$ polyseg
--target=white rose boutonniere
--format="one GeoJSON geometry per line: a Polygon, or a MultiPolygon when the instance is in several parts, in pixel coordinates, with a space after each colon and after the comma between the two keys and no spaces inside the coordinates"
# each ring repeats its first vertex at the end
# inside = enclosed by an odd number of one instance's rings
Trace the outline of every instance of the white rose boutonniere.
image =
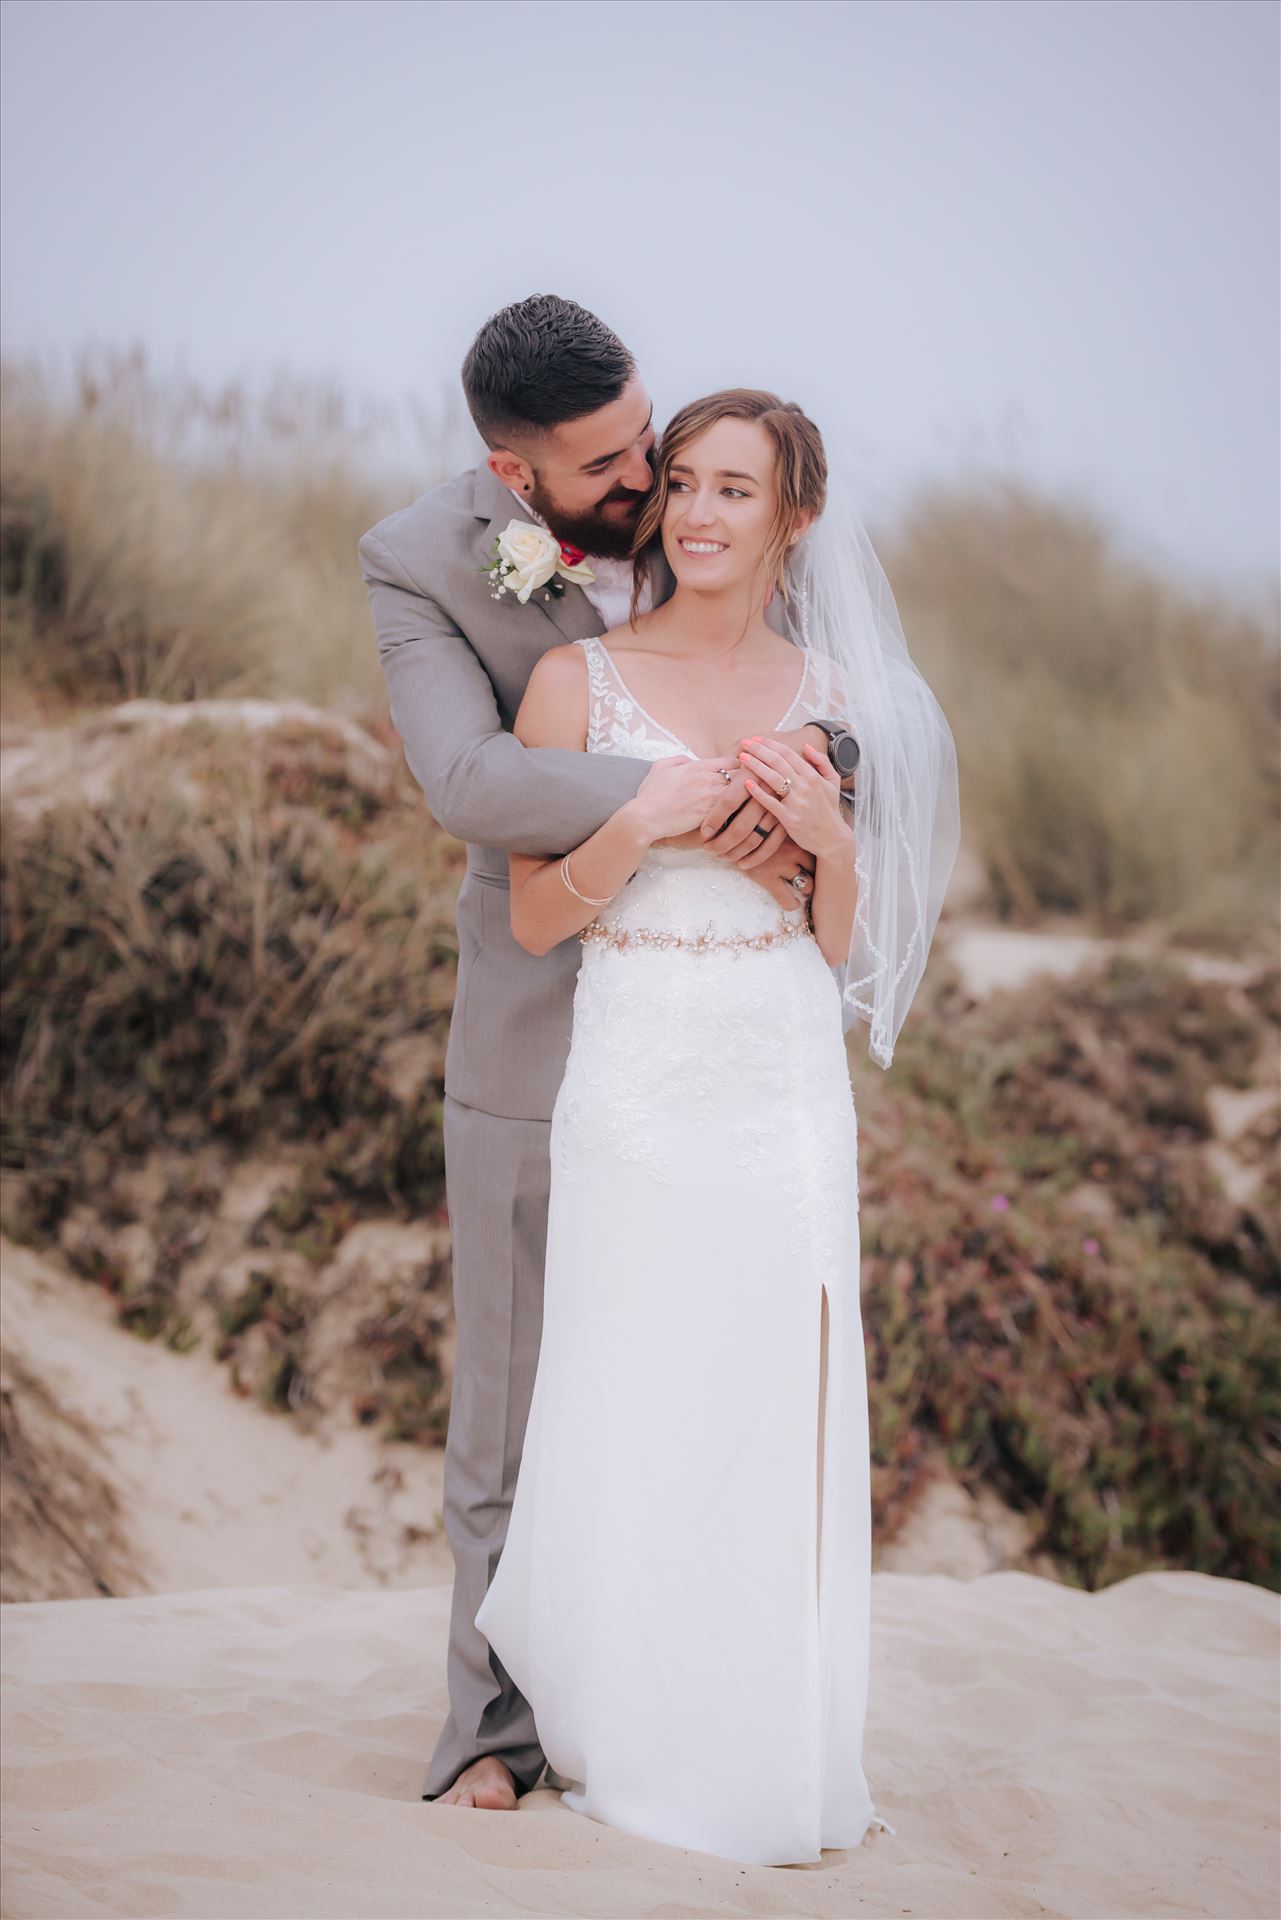
{"type": "Polygon", "coordinates": [[[584,564],[581,550],[561,544],[550,531],[536,524],[514,518],[493,543],[494,561],[481,571],[493,584],[492,598],[499,599],[507,592],[512,592],[520,603],[525,604],[536,589],[546,588],[545,597],[564,594],[566,580],[589,585],[596,577],[584,564]]]}

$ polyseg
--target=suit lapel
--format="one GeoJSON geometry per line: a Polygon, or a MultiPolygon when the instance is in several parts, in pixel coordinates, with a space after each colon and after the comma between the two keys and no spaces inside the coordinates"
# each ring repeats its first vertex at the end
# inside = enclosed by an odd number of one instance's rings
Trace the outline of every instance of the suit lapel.
{"type": "MultiPolygon", "coordinates": [[[[551,621],[565,639],[571,641],[594,637],[600,633],[600,617],[580,587],[567,582],[562,595],[548,594],[546,589],[536,589],[522,609],[505,595],[502,603],[509,614],[516,611],[525,616],[535,612],[551,621]]],[[[481,540],[484,558],[482,564],[492,563],[494,542],[512,520],[521,517],[516,498],[485,464],[476,469],[475,511],[477,519],[487,522],[481,540]]]]}
{"type": "Polygon", "coordinates": [[[597,637],[602,632],[602,617],[581,587],[574,583],[566,582],[563,594],[544,599],[536,593],[530,600],[539,599],[540,609],[568,642],[597,637]]]}

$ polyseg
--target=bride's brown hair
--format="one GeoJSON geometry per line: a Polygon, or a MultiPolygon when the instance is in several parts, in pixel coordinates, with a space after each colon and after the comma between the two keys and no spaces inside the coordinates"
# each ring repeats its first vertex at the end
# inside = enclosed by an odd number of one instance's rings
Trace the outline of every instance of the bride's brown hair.
{"type": "Polygon", "coordinates": [[[769,391],[731,388],[690,403],[675,415],[664,432],[656,457],[656,484],[641,514],[633,543],[633,588],[629,623],[635,626],[640,597],[650,572],[649,547],[662,522],[668,499],[671,467],[680,452],[720,419],[734,418],[758,422],[769,435],[775,450],[775,474],[778,502],[763,561],[765,575],[787,599],[784,563],[799,516],[806,511],[818,517],[826,501],[827,461],[820,431],[797,404],[785,402],[769,391]]]}

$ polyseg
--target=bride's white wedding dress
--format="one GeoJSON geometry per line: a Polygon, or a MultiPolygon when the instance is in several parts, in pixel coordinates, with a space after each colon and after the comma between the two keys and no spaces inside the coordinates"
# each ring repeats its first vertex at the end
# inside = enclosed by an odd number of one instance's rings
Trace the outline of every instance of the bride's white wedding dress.
{"type": "MultiPolygon", "coordinates": [[[[634,1833],[751,1863],[792,1864],[859,1843],[876,1816],[861,1762],[868,1684],[870,1572],[869,1440],[860,1293],[857,1136],[837,984],[799,908],[785,913],[754,880],[704,850],[655,848],[585,937],[567,1069],[554,1110],[543,1329],[538,1369],[505,1550],[475,1621],[532,1707],[541,1743],[570,1808],[634,1833]]],[[[654,758],[690,750],[635,702],[600,640],[587,640],[591,751],[654,758]]],[[[797,696],[774,730],[826,711],[821,661],[805,655],[797,696]]]]}

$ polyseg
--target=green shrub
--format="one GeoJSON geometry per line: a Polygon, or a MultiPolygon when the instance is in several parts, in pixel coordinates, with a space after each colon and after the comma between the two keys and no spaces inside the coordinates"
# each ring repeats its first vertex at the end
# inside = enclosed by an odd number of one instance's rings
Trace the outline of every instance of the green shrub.
{"type": "Polygon", "coordinates": [[[426,1207],[441,1190],[440,1070],[457,954],[452,922],[456,852],[425,831],[421,798],[405,777],[371,826],[371,795],[344,782],[341,753],[322,739],[202,733],[190,727],[146,744],[108,802],[54,805],[35,817],[6,813],[0,862],[0,916],[5,982],[0,1020],[5,1092],[4,1160],[46,1193],[48,1219],[74,1191],[85,1151],[132,1157],[168,1140],[220,1138],[242,1148],[264,1138],[324,1142],[346,1191],[426,1207]],[[416,1033],[433,1037],[438,1065],[410,1100],[390,1099],[383,1056],[390,1045],[416,1033]]]}
{"type": "Polygon", "coordinates": [[[931,1438],[964,1482],[988,1485],[1039,1520],[1039,1544],[1093,1588],[1153,1566],[1189,1567],[1281,1588],[1281,1362],[1276,1309],[1281,1287],[1281,1186],[1274,1160],[1248,1206],[1228,1200],[1202,1153],[1212,1133],[1206,1095],[1212,1084],[1245,1085],[1257,1071],[1276,1075],[1277,971],[1261,974],[1252,994],[1190,980],[1176,967],[1119,960],[1104,968],[1002,994],[974,1007],[943,974],[919,1023],[905,1029],[891,1078],[860,1076],[864,1312],[868,1335],[877,1526],[891,1531],[917,1489],[931,1438]]]}

